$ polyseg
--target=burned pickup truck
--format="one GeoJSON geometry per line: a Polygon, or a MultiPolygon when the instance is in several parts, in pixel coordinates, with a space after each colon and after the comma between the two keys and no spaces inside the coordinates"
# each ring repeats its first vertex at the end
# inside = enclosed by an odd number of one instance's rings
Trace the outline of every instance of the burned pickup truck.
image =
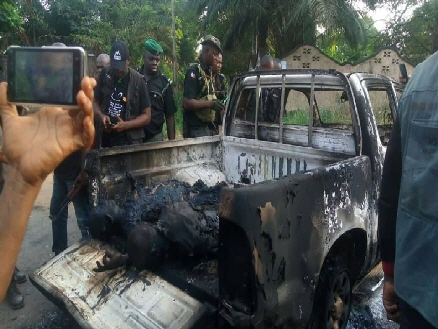
{"type": "MultiPolygon", "coordinates": [[[[90,178],[90,195],[94,209],[109,201],[124,209],[146,188],[150,197],[160,186],[183,181],[190,188],[201,182],[212,185],[223,184],[212,221],[217,221],[217,253],[188,261],[167,257],[157,269],[137,271],[133,266],[101,272],[93,271],[107,250],[118,246],[97,239],[71,247],[45,264],[33,274],[32,281],[49,298],[67,309],[83,328],[345,328],[349,316],[352,286],[378,263],[377,219],[376,204],[386,145],[395,113],[398,86],[386,77],[359,73],[347,75],[335,71],[283,70],[267,72],[253,72],[234,78],[220,136],[160,142],[134,146],[92,150],[86,159],[90,178]]],[[[133,213],[142,212],[140,206],[133,213]]]]}

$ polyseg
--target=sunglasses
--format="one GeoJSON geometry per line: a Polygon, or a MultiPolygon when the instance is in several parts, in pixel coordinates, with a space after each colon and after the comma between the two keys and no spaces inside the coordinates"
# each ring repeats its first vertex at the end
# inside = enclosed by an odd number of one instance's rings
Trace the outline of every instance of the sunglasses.
{"type": "Polygon", "coordinates": [[[102,69],[106,66],[96,66],[97,69],[102,69]]]}

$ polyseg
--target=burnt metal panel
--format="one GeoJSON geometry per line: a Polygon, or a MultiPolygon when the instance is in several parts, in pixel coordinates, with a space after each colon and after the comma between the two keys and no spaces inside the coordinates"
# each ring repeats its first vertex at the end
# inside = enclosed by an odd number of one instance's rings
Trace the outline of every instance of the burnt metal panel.
{"type": "Polygon", "coordinates": [[[48,261],[31,276],[32,282],[40,289],[54,297],[57,302],[66,307],[83,329],[104,329],[108,328],[129,329],[169,329],[192,328],[208,313],[208,307],[153,273],[148,271],[137,272],[129,269],[119,269],[102,272],[93,272],[97,260],[101,260],[108,246],[103,246],[95,240],[90,243],[72,246],[62,253],[48,261]]]}
{"type": "Polygon", "coordinates": [[[223,153],[224,173],[228,182],[233,183],[239,183],[252,184],[282,177],[288,174],[292,174],[300,171],[304,171],[346,159],[348,156],[307,147],[303,147],[285,144],[275,144],[275,143],[224,136],[223,139],[223,153]]]}
{"type": "Polygon", "coordinates": [[[147,185],[152,181],[167,180],[179,169],[201,164],[212,164],[220,167],[222,157],[219,136],[188,139],[153,143],[130,146],[107,148],[92,150],[87,154],[86,163],[86,168],[89,173],[90,181],[90,194],[93,207],[102,200],[114,200],[118,203],[123,203],[126,198],[134,189],[136,183],[147,185]]]}
{"type": "MultiPolygon", "coordinates": [[[[357,104],[359,117],[362,123],[361,127],[363,138],[363,154],[370,158],[373,180],[373,192],[371,196],[372,202],[376,203],[379,196],[380,183],[382,174],[385,150],[380,141],[379,132],[372,108],[372,106],[367,87],[380,87],[388,90],[390,98],[390,103],[392,107],[393,115],[396,108],[396,96],[394,92],[394,82],[386,76],[361,73],[355,73],[350,75],[349,79],[354,91],[357,104]]],[[[378,251],[378,241],[377,230],[378,224],[377,207],[374,207],[372,214],[374,219],[368,232],[369,240],[372,241],[367,259],[368,267],[374,265],[379,258],[378,251]]]]}
{"type": "MultiPolygon", "coordinates": [[[[239,254],[244,254],[251,258],[251,271],[255,274],[252,283],[249,275],[246,284],[253,284],[257,293],[255,311],[249,316],[252,326],[264,328],[289,324],[301,329],[305,327],[312,311],[314,291],[318,282],[318,276],[324,260],[332,245],[345,233],[353,229],[367,230],[370,222],[370,199],[372,184],[370,162],[367,157],[360,156],[325,167],[320,167],[304,173],[297,174],[273,181],[233,189],[227,188],[223,190],[219,212],[221,221],[230,221],[244,232],[251,250],[240,250],[239,254]]],[[[252,305],[245,305],[245,301],[228,300],[233,293],[227,289],[228,280],[219,276],[222,311],[238,323],[240,318],[248,321],[247,311],[252,305]]],[[[218,264],[225,269],[222,273],[248,273],[248,268],[227,268],[228,265],[237,263],[231,260],[218,264]]],[[[242,267],[249,266],[247,261],[241,260],[242,267]]],[[[232,290],[239,289],[235,285],[231,285],[232,290]]],[[[227,236],[224,232],[220,237],[227,236]]]]}

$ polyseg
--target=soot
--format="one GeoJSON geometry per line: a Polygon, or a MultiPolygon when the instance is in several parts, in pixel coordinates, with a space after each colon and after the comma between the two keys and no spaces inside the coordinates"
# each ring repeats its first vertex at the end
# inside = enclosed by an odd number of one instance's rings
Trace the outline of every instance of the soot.
{"type": "Polygon", "coordinates": [[[218,233],[219,229],[218,208],[220,190],[227,183],[220,183],[212,187],[206,185],[201,181],[196,182],[193,186],[181,181],[172,180],[163,182],[154,183],[146,187],[137,186],[136,189],[123,205],[118,205],[113,201],[105,201],[94,209],[90,217],[90,232],[93,237],[111,244],[122,253],[126,252],[126,243],[129,235],[141,225],[150,225],[156,229],[166,242],[166,253],[177,258],[186,257],[208,257],[216,254],[218,245],[218,233]]]}

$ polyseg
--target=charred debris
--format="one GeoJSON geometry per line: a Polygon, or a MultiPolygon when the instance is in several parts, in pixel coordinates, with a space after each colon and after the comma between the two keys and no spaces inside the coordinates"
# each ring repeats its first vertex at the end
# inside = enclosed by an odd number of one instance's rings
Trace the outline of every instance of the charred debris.
{"type": "Polygon", "coordinates": [[[112,200],[102,202],[94,209],[90,217],[90,232],[93,237],[109,244],[122,253],[126,253],[126,244],[129,234],[140,225],[150,225],[156,228],[167,244],[165,248],[167,256],[190,263],[196,262],[198,266],[200,261],[214,259],[217,253],[219,229],[218,210],[220,191],[228,183],[222,182],[210,187],[199,179],[193,186],[187,183],[175,180],[152,183],[148,186],[142,186],[134,181],[133,190],[124,203],[118,205],[112,200]]]}

